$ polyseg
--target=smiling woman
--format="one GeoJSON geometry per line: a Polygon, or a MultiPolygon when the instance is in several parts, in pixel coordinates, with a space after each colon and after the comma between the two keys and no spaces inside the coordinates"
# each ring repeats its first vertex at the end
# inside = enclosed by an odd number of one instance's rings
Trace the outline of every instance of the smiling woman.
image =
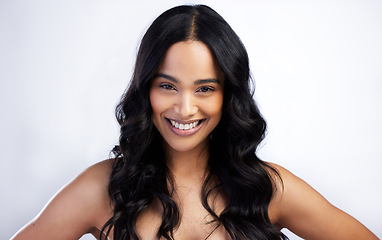
{"type": "Polygon", "coordinates": [[[213,56],[206,45],[200,42],[192,41],[176,43],[169,48],[154,80],[150,90],[150,101],[153,113],[152,118],[154,124],[160,133],[164,140],[165,145],[178,152],[183,152],[194,151],[195,148],[199,148],[199,153],[206,145],[210,134],[219,122],[222,114],[223,94],[223,83],[224,77],[220,71],[216,66],[213,56]]]}
{"type": "Polygon", "coordinates": [[[119,145],[113,149],[114,158],[93,165],[59,192],[36,219],[15,235],[13,239],[77,239],[86,233],[91,233],[99,239],[114,239],[118,240],[139,239],[288,239],[280,230],[285,227],[306,239],[378,239],[375,235],[355,219],[332,205],[309,185],[285,169],[275,164],[262,161],[257,155],[257,148],[265,136],[266,124],[253,98],[251,87],[248,55],[241,41],[225,20],[212,9],[204,5],[177,6],[166,11],[155,20],[144,35],[139,50],[132,80],[116,109],[116,116],[121,127],[119,145]]]}

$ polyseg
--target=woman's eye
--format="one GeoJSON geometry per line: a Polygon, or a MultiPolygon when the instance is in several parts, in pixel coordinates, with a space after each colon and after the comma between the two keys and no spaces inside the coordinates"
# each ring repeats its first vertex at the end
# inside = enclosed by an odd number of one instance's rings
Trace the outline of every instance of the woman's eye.
{"type": "Polygon", "coordinates": [[[198,89],[198,92],[203,92],[204,93],[214,91],[214,89],[210,87],[202,87],[198,89]]]}
{"type": "Polygon", "coordinates": [[[176,90],[174,86],[170,84],[162,84],[158,87],[160,87],[166,90],[176,90]]]}

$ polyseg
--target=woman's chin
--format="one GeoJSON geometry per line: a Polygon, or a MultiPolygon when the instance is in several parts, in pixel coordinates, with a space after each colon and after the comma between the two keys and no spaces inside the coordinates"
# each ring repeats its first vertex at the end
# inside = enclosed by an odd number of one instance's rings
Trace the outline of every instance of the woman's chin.
{"type": "Polygon", "coordinates": [[[176,142],[167,142],[168,149],[167,150],[171,152],[186,153],[194,151],[198,151],[199,152],[206,147],[207,139],[206,139],[201,142],[195,143],[182,143],[178,141],[176,142]]]}

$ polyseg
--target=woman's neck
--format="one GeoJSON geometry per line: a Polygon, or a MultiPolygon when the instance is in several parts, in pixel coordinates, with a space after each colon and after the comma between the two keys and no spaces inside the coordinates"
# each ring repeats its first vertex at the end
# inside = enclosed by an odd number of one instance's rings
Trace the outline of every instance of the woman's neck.
{"type": "Polygon", "coordinates": [[[167,165],[173,176],[174,176],[177,183],[184,182],[184,181],[188,182],[192,181],[194,184],[196,180],[197,181],[203,182],[205,176],[208,169],[208,162],[209,156],[208,143],[206,143],[188,151],[182,152],[172,149],[168,146],[166,147],[167,157],[167,165]]]}

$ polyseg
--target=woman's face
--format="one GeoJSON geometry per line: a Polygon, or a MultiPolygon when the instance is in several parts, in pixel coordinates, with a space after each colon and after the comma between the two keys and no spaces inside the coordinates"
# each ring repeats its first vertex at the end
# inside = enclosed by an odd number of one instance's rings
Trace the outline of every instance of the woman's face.
{"type": "Polygon", "coordinates": [[[152,116],[153,122],[165,141],[172,150],[179,151],[189,151],[203,146],[207,143],[209,135],[219,122],[222,114],[223,94],[223,75],[216,65],[212,54],[209,49],[204,43],[197,41],[184,41],[173,44],[168,50],[156,76],[152,83],[150,90],[150,98],[153,114],[152,116]]]}

